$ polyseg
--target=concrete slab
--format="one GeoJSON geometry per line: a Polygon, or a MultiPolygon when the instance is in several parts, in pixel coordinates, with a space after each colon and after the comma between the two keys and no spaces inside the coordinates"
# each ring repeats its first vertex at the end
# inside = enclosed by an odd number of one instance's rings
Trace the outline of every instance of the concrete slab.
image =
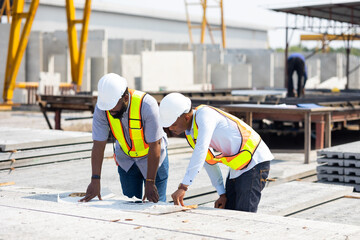
{"type": "Polygon", "coordinates": [[[282,216],[286,216],[288,215],[307,208],[315,206],[318,204],[338,198],[350,193],[354,190],[350,187],[340,186],[330,186],[325,184],[313,183],[309,183],[299,182],[295,181],[286,183],[272,187],[266,188],[262,191],[262,199],[259,205],[258,213],[263,213],[282,216]]]}
{"type": "Polygon", "coordinates": [[[354,160],[346,159],[348,160],[344,161],[344,166],[347,167],[353,167],[360,168],[360,161],[358,159],[354,160]]]}
{"type": "Polygon", "coordinates": [[[320,156],[324,155],[328,158],[337,158],[360,159],[360,141],[356,141],[358,142],[347,143],[349,144],[344,144],[333,147],[327,148],[320,150],[317,151],[317,155],[320,156]],[[346,152],[346,156],[344,155],[346,152]]]}
{"type": "Polygon", "coordinates": [[[360,168],[345,168],[344,171],[344,175],[353,175],[360,176],[360,168]]]}
{"type": "Polygon", "coordinates": [[[327,158],[323,157],[325,158],[318,158],[317,161],[319,164],[326,164],[330,166],[344,166],[344,160],[342,159],[335,159],[327,158]]]}
{"type": "Polygon", "coordinates": [[[344,173],[344,169],[343,167],[329,166],[318,166],[317,168],[317,172],[321,174],[323,173],[328,174],[334,174],[343,175],[344,173]]]}
{"type": "Polygon", "coordinates": [[[213,63],[215,64],[211,64],[211,82],[214,87],[214,89],[226,89],[231,88],[231,70],[232,70],[230,65],[225,64],[213,63]]]}
{"type": "MultiPolygon", "coordinates": [[[[267,239],[342,239],[346,238],[353,239],[360,237],[360,227],[351,225],[330,223],[296,219],[226,210],[219,210],[203,208],[182,212],[159,215],[124,211],[119,209],[95,207],[88,207],[84,204],[79,205],[65,204],[49,201],[37,200],[35,196],[39,194],[36,189],[31,193],[22,193],[1,188],[0,201],[2,227],[0,231],[0,237],[7,239],[20,239],[27,235],[35,239],[61,239],[68,238],[87,239],[91,238],[122,239],[186,239],[232,239],[236,238],[263,239],[265,235],[267,239]],[[233,223],[224,225],[218,222],[228,222],[233,223]],[[259,226],[259,219],[262,220],[259,226]]],[[[41,194],[46,195],[43,191],[41,194]]]]}
{"type": "Polygon", "coordinates": [[[291,218],[293,217],[299,219],[303,219],[321,221],[332,222],[336,223],[345,224],[350,223],[354,225],[360,226],[360,208],[359,201],[360,193],[353,193],[342,198],[319,205],[315,208],[311,208],[295,214],[290,217],[291,218]]]}
{"type": "Polygon", "coordinates": [[[46,130],[23,128],[16,128],[0,127],[0,135],[2,136],[0,140],[0,149],[3,151],[9,151],[21,149],[25,149],[41,147],[46,147],[56,145],[63,145],[75,143],[86,142],[92,142],[92,138],[90,133],[80,132],[75,132],[56,130],[46,130]]]}
{"type": "Polygon", "coordinates": [[[344,182],[344,177],[343,175],[331,174],[322,174],[318,173],[317,176],[319,181],[337,182],[344,182]]]}

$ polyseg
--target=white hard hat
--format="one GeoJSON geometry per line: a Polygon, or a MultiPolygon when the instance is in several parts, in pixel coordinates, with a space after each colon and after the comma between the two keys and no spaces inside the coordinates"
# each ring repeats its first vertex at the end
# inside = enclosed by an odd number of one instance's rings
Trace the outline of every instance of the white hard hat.
{"type": "Polygon", "coordinates": [[[188,113],[190,111],[191,107],[191,100],[183,95],[179,93],[170,93],[164,97],[160,103],[160,121],[162,126],[165,127],[170,127],[177,119],[180,116],[184,113],[188,113]]]}
{"type": "Polygon", "coordinates": [[[99,80],[98,85],[98,92],[97,105],[99,109],[105,111],[113,109],[116,105],[124,93],[127,87],[127,83],[126,79],[114,73],[110,73],[105,75],[99,80]]]}

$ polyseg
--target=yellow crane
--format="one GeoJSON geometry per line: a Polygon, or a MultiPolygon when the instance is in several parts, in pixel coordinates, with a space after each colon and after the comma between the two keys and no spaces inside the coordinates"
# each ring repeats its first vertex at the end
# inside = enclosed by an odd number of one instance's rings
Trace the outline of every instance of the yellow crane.
{"type": "MultiPolygon", "coordinates": [[[[25,51],[32,25],[39,4],[39,0],[32,0],[28,12],[24,12],[24,6],[25,0],[13,0],[11,23],[8,50],[4,86],[3,99],[5,104],[11,105],[12,103],[13,94],[16,83],[16,79],[22,58],[25,51]],[[21,31],[21,24],[23,19],[26,21],[21,31]]],[[[88,31],[88,27],[91,8],[91,0],[86,0],[84,8],[83,17],[79,19],[75,19],[75,13],[74,0],[66,0],[66,8],[68,28],[68,37],[70,52],[72,80],[78,91],[82,83],[82,78],[88,31]],[[82,25],[80,43],[78,47],[77,31],[75,27],[76,24],[82,25]]],[[[9,0],[5,0],[2,9],[10,5],[9,0]]]]}

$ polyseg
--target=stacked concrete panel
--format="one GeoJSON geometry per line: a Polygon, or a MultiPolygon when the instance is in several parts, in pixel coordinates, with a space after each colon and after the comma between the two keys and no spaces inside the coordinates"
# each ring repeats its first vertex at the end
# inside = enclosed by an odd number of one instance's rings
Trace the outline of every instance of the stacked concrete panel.
{"type": "Polygon", "coordinates": [[[51,130],[41,130],[22,128],[0,128],[0,134],[2,137],[0,141],[0,170],[11,169],[15,168],[41,164],[71,160],[87,158],[91,156],[92,141],[90,133],[57,131],[51,130]]]}
{"type": "Polygon", "coordinates": [[[242,54],[246,55],[246,63],[252,65],[252,87],[258,88],[275,87],[274,73],[275,75],[275,57],[273,52],[269,50],[255,49],[228,49],[227,52],[229,54],[242,54]]]}
{"type": "Polygon", "coordinates": [[[124,51],[125,41],[122,39],[109,39],[108,42],[108,71],[109,73],[113,73],[122,74],[121,63],[121,55],[124,54],[125,50],[124,51]]]}
{"type": "Polygon", "coordinates": [[[26,50],[26,74],[25,72],[27,82],[38,82],[39,80],[39,76],[41,71],[43,71],[43,43],[42,32],[34,31],[35,32],[31,32],[29,37],[28,44],[26,50]]]}
{"type": "Polygon", "coordinates": [[[138,89],[142,89],[141,82],[141,56],[139,55],[121,55],[120,62],[121,66],[120,64],[122,70],[121,75],[122,76],[127,80],[129,89],[130,88],[138,89]]]}
{"type": "Polygon", "coordinates": [[[320,164],[317,168],[317,172],[318,180],[320,181],[332,183],[339,183],[345,185],[353,186],[355,191],[360,192],[360,141],[351,143],[337,146],[321,150],[317,152],[318,156],[317,162],[320,164]]]}
{"type": "MultiPolygon", "coordinates": [[[[85,61],[84,65],[83,80],[81,88],[82,91],[89,92],[93,89],[97,89],[97,86],[92,86],[91,67],[91,58],[103,58],[104,60],[103,68],[101,71],[98,66],[97,72],[102,72],[107,73],[107,69],[108,63],[107,64],[108,52],[108,43],[107,32],[104,30],[93,30],[89,31],[85,61]]],[[[79,33],[78,34],[80,37],[79,33]]]]}
{"type": "Polygon", "coordinates": [[[141,54],[141,52],[146,51],[154,51],[155,49],[155,44],[153,40],[135,39],[133,40],[126,40],[125,43],[125,54],[130,54],[132,55],[137,54],[141,54]]]}
{"type": "Polygon", "coordinates": [[[178,52],[167,52],[164,51],[160,52],[142,52],[141,56],[142,72],[141,86],[141,90],[147,91],[176,90],[192,90],[194,86],[193,75],[193,56],[192,52],[188,51],[178,52]]]}

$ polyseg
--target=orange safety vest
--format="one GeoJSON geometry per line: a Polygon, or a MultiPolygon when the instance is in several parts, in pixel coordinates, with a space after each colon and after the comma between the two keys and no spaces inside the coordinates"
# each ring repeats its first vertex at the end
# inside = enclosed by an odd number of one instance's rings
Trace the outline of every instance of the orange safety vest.
{"type": "Polygon", "coordinates": [[[146,94],[146,93],[137,90],[129,89],[131,99],[130,104],[128,121],[129,119],[129,132],[131,144],[129,145],[126,140],[124,134],[123,126],[120,120],[111,116],[110,111],[106,111],[111,130],[114,136],[118,141],[124,153],[131,157],[142,157],[148,155],[149,147],[145,140],[144,135],[143,126],[141,116],[141,106],[143,98],[146,94]]]}
{"type": "MultiPolygon", "coordinates": [[[[240,170],[244,168],[249,164],[252,159],[253,155],[259,144],[262,138],[252,128],[242,121],[232,115],[213,107],[204,105],[200,105],[195,109],[197,110],[203,107],[209,107],[215,110],[224,116],[235,122],[237,124],[242,140],[240,148],[237,154],[230,156],[222,156],[222,154],[215,156],[209,148],[206,158],[206,162],[212,165],[218,163],[223,163],[231,168],[236,170],[240,170]]],[[[195,111],[193,118],[194,139],[190,134],[186,136],[188,142],[190,146],[194,149],[198,135],[198,127],[195,118],[195,111]]]]}

